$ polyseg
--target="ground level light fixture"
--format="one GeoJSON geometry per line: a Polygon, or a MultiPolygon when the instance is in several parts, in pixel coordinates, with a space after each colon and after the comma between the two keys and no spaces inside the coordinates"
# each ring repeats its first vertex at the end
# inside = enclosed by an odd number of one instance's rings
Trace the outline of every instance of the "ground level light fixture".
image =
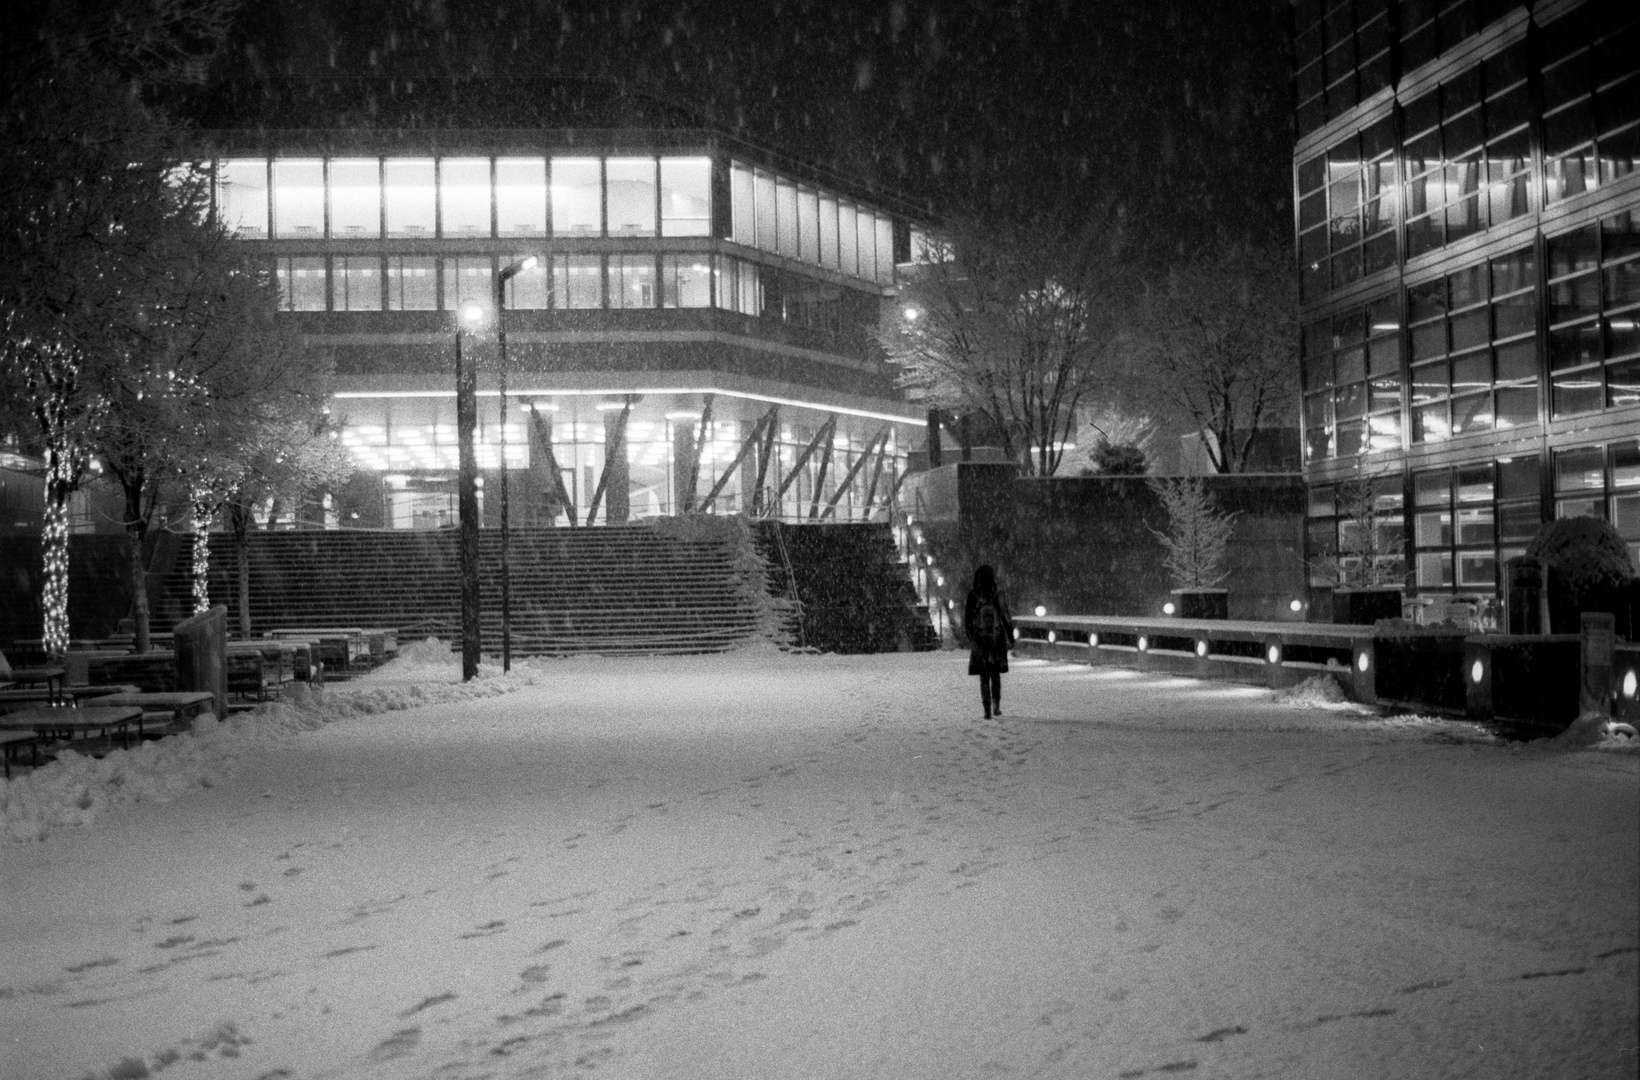
{"type": "Polygon", "coordinates": [[[1045,617],[1047,610],[1045,606],[1038,604],[1033,608],[1034,614],[1038,617],[1045,617]]]}
{"type": "Polygon", "coordinates": [[[1176,608],[1173,602],[1170,601],[1163,604],[1163,613],[1170,616],[1175,613],[1176,608]]]}

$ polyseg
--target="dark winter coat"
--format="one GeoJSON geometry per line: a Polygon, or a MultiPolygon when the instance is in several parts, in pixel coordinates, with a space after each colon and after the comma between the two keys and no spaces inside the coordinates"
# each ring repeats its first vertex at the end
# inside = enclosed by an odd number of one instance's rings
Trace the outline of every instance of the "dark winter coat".
{"type": "Polygon", "coordinates": [[[1004,673],[1009,670],[1008,657],[1014,638],[1014,628],[1011,613],[1002,590],[998,589],[994,596],[994,602],[1001,618],[1003,634],[1003,642],[990,646],[981,643],[976,636],[975,623],[981,601],[980,595],[971,589],[966,598],[963,626],[971,645],[968,673],[974,675],[1004,673]]]}

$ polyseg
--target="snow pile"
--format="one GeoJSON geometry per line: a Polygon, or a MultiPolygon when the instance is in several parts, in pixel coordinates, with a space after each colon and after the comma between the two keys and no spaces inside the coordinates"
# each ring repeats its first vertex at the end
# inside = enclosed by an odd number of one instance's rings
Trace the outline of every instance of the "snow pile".
{"type": "Polygon", "coordinates": [[[59,752],[56,760],[27,774],[0,782],[0,828],[13,840],[42,840],[52,827],[89,824],[109,808],[141,802],[167,802],[192,789],[212,786],[234,772],[244,757],[258,747],[263,734],[241,717],[220,725],[209,712],[197,720],[191,733],[113,751],[100,760],[67,750],[59,752]]]}
{"type": "Polygon", "coordinates": [[[1552,741],[1559,745],[1574,748],[1588,748],[1606,750],[1640,750],[1640,739],[1636,739],[1636,729],[1628,724],[1611,720],[1609,716],[1597,713],[1583,713],[1563,732],[1552,741]]]}
{"type": "Polygon", "coordinates": [[[422,640],[399,646],[397,657],[389,664],[406,664],[434,666],[446,666],[458,664],[460,659],[451,645],[434,636],[429,636],[422,640]]]}
{"type": "Polygon", "coordinates": [[[106,809],[142,802],[167,802],[191,790],[210,788],[237,771],[243,760],[275,739],[353,717],[498,696],[534,684],[540,672],[531,665],[506,676],[461,683],[396,683],[389,685],[355,685],[316,690],[295,683],[283,701],[268,703],[219,723],[210,712],[194,720],[191,732],[114,750],[99,760],[65,749],[52,762],[0,783],[0,836],[21,841],[44,839],[54,827],[92,824],[106,809]]]}
{"type": "Polygon", "coordinates": [[[1426,742],[1465,744],[1469,743],[1478,744],[1503,745],[1507,741],[1475,722],[1413,714],[1403,714],[1394,716],[1368,719],[1365,724],[1370,727],[1378,727],[1393,731],[1423,735],[1426,742]]]}
{"type": "Polygon", "coordinates": [[[1325,674],[1317,674],[1306,679],[1294,686],[1274,691],[1272,697],[1275,702],[1296,707],[1315,708],[1357,707],[1346,696],[1343,689],[1333,676],[1325,674]]]}

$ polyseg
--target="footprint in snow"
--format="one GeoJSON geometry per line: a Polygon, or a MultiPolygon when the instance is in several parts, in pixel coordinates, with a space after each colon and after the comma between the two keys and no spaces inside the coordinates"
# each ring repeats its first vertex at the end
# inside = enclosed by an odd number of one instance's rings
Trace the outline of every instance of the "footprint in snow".
{"type": "Polygon", "coordinates": [[[401,1018],[411,1016],[424,1010],[457,999],[457,994],[450,992],[446,992],[425,998],[418,1004],[400,1013],[401,1018]]]}
{"type": "Polygon", "coordinates": [[[420,1029],[413,1027],[398,1031],[377,1045],[369,1055],[371,1062],[383,1062],[407,1056],[414,1052],[420,1041],[420,1029]]]}

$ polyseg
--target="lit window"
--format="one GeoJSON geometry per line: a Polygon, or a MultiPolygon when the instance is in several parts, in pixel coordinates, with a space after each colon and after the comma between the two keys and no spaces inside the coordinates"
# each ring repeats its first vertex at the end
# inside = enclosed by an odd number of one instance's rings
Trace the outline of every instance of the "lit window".
{"type": "Polygon", "coordinates": [[[326,307],[326,268],[324,258],[282,258],[277,261],[277,278],[281,293],[281,308],[291,311],[324,311],[326,307]]]}
{"type": "Polygon", "coordinates": [[[374,257],[349,256],[336,258],[332,284],[333,289],[332,308],[339,311],[379,311],[382,307],[382,284],[380,260],[374,257]]]}
{"type": "Polygon", "coordinates": [[[656,162],[654,158],[612,158],[605,162],[609,235],[652,236],[656,234],[656,162]]]}
{"type": "Polygon", "coordinates": [[[858,243],[858,226],[856,209],[852,204],[840,203],[838,221],[839,245],[839,268],[842,273],[854,276],[859,276],[858,243]]]}
{"type": "Polygon", "coordinates": [[[491,235],[491,195],[490,164],[487,158],[471,159],[441,159],[439,170],[440,203],[442,236],[451,237],[491,235]]]}
{"type": "Polygon", "coordinates": [[[330,162],[330,193],[331,235],[340,238],[375,238],[381,236],[381,196],[380,163],[376,158],[334,159],[330,162]]]}
{"type": "Polygon", "coordinates": [[[384,197],[388,236],[398,238],[430,237],[434,235],[436,219],[435,161],[428,159],[388,159],[384,164],[384,197]]]}
{"type": "Polygon", "coordinates": [[[273,202],[275,235],[281,238],[322,238],[324,234],[324,195],[323,162],[318,159],[276,159],[273,163],[273,202]]]}
{"type": "Polygon", "coordinates": [[[217,164],[217,220],[226,228],[244,238],[265,239],[267,235],[269,206],[267,164],[265,158],[223,160],[217,164]]]}
{"type": "Polygon", "coordinates": [[[608,291],[610,308],[653,308],[655,304],[655,259],[650,255],[638,256],[610,256],[608,270],[609,278],[608,291]]]}
{"type": "Polygon", "coordinates": [[[552,221],[555,235],[600,235],[602,231],[602,165],[598,158],[553,158],[551,168],[552,221]]]}
{"type": "Polygon", "coordinates": [[[462,303],[474,301],[488,309],[493,305],[494,287],[494,268],[492,260],[486,256],[450,258],[443,259],[443,309],[449,311],[459,310],[462,303]]]}
{"type": "Polygon", "coordinates": [[[662,158],[660,162],[661,230],[663,236],[706,236],[710,234],[711,201],[710,194],[711,160],[704,158],[662,158]]]}
{"type": "Polygon", "coordinates": [[[388,310],[434,310],[437,306],[436,272],[434,260],[430,257],[389,258],[387,272],[388,310]]]}
{"type": "Polygon", "coordinates": [[[544,158],[498,158],[495,164],[496,184],[496,212],[499,235],[506,237],[523,237],[544,236],[546,232],[546,164],[544,158]]]}
{"type": "Polygon", "coordinates": [[[666,256],[662,257],[662,305],[669,308],[709,307],[711,292],[711,280],[708,270],[708,255],[666,256]]]}

